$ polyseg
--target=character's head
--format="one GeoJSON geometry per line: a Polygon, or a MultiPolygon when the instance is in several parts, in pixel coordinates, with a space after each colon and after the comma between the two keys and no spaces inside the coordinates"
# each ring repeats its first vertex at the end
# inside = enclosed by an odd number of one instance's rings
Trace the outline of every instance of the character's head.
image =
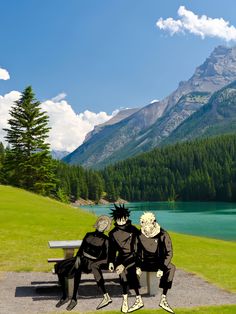
{"type": "Polygon", "coordinates": [[[151,212],[144,212],[144,213],[140,218],[141,232],[147,237],[153,237],[159,233],[160,231],[160,227],[158,223],[156,222],[156,218],[154,214],[151,212]]]}
{"type": "Polygon", "coordinates": [[[112,221],[111,221],[110,217],[109,217],[105,215],[101,215],[103,216],[99,216],[94,226],[98,231],[103,232],[104,232],[110,229],[112,221]]]}
{"type": "Polygon", "coordinates": [[[112,210],[111,217],[116,221],[117,225],[125,225],[128,220],[130,214],[129,209],[124,207],[124,204],[118,205],[114,204],[115,208],[116,209],[110,209],[112,210]]]}

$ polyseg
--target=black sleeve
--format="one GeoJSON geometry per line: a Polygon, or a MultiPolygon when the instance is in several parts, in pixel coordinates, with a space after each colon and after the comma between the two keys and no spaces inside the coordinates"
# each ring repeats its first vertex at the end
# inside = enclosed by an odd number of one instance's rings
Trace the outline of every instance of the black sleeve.
{"type": "Polygon", "coordinates": [[[88,235],[88,232],[83,239],[82,243],[76,255],[76,256],[80,256],[80,258],[83,254],[84,247],[86,246],[86,239],[88,235]]]}
{"type": "Polygon", "coordinates": [[[106,239],[105,239],[102,250],[103,250],[102,255],[103,258],[99,261],[103,264],[107,264],[108,262],[108,256],[109,242],[108,238],[106,239]]]}
{"type": "Polygon", "coordinates": [[[173,256],[173,252],[171,239],[168,233],[166,232],[165,231],[164,238],[164,246],[165,250],[164,255],[164,265],[167,266],[168,266],[171,261],[171,260],[173,256]]]}
{"type": "Polygon", "coordinates": [[[108,252],[108,263],[113,263],[114,265],[116,256],[117,248],[116,243],[114,237],[113,238],[113,233],[109,233],[109,243],[108,247],[109,245],[108,252]]]}
{"type": "Polygon", "coordinates": [[[141,268],[142,252],[142,246],[140,241],[139,236],[137,236],[136,243],[136,266],[140,268],[141,268]]]}

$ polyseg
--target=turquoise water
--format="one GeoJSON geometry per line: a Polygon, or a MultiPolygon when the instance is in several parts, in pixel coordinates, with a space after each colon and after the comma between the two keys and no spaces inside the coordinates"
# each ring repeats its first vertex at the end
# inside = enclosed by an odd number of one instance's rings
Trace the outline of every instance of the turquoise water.
{"type": "MultiPolygon", "coordinates": [[[[145,211],[152,211],[156,214],[157,220],[162,227],[168,231],[172,231],[180,233],[189,234],[227,240],[236,240],[236,203],[204,202],[176,202],[172,203],[166,202],[142,202],[138,203],[130,203],[125,205],[131,210],[131,219],[133,223],[138,224],[140,215],[145,211]]],[[[98,215],[105,214],[109,214],[112,207],[112,205],[96,205],[92,206],[80,206],[84,209],[98,215]]]]}

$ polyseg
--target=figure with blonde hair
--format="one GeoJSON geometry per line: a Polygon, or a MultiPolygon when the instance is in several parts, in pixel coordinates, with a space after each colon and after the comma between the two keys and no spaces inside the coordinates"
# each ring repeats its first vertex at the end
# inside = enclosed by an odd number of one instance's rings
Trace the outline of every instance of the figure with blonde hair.
{"type": "Polygon", "coordinates": [[[156,272],[156,276],[160,279],[160,286],[163,290],[159,306],[170,313],[174,313],[174,312],[168,303],[166,295],[167,295],[167,290],[171,288],[174,275],[175,271],[175,266],[171,262],[173,254],[172,244],[171,239],[169,235],[165,230],[161,228],[156,219],[155,215],[151,212],[145,212],[140,218],[141,229],[138,236],[137,255],[137,272],[140,276],[142,271],[156,272]]]}
{"type": "Polygon", "coordinates": [[[55,271],[58,275],[59,281],[61,285],[62,289],[62,297],[56,305],[57,308],[70,301],[67,295],[65,279],[70,275],[73,274],[74,278],[74,286],[73,295],[71,299],[69,304],[66,309],[69,311],[75,307],[77,303],[77,292],[79,285],[81,277],[81,272],[89,273],[93,273],[93,274],[98,286],[103,294],[103,299],[97,307],[97,309],[103,308],[113,301],[112,300],[106,290],[104,281],[102,273],[102,269],[108,269],[108,237],[103,233],[110,229],[111,223],[111,219],[107,216],[103,215],[98,218],[94,226],[96,230],[94,232],[90,232],[86,234],[83,240],[80,248],[77,253],[75,257],[69,260],[65,260],[57,263],[55,267],[55,271]]]}

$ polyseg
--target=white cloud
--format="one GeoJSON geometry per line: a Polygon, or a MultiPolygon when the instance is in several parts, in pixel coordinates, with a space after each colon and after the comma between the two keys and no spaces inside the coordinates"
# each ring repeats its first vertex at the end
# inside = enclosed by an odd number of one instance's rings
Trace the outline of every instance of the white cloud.
{"type": "Polygon", "coordinates": [[[86,134],[92,130],[94,126],[102,123],[110,119],[113,115],[109,115],[105,112],[95,113],[87,110],[82,113],[76,114],[69,103],[64,100],[57,101],[49,100],[42,103],[42,107],[47,113],[50,119],[50,123],[51,129],[49,137],[49,141],[51,145],[52,149],[59,150],[65,150],[70,152],[72,151],[82,144],[85,138],[86,134]]]}
{"type": "Polygon", "coordinates": [[[3,96],[0,95],[0,141],[4,143],[6,146],[6,143],[4,139],[4,137],[6,134],[3,130],[3,128],[7,128],[8,126],[7,122],[10,117],[9,112],[9,111],[11,107],[14,102],[15,101],[19,99],[21,94],[19,92],[15,91],[11,91],[10,93],[6,94],[3,96]]]}
{"type": "MultiPolygon", "coordinates": [[[[115,112],[110,115],[104,112],[95,113],[87,110],[82,113],[76,114],[70,104],[66,101],[62,99],[62,94],[59,94],[58,97],[54,97],[53,100],[47,100],[42,103],[42,110],[46,111],[49,117],[49,124],[51,128],[49,135],[49,142],[51,145],[51,149],[57,150],[61,150],[70,152],[82,144],[87,133],[93,129],[95,125],[105,122],[114,116],[115,112]],[[59,101],[55,101],[55,99],[59,99],[59,101]]],[[[10,117],[9,115],[9,111],[14,102],[19,99],[21,94],[15,90],[3,96],[0,95],[0,141],[6,145],[4,138],[5,132],[1,129],[8,127],[7,122],[10,117]]]]}
{"type": "Polygon", "coordinates": [[[2,68],[0,68],[0,80],[6,80],[10,79],[10,75],[9,75],[8,71],[2,68]]]}
{"type": "Polygon", "coordinates": [[[180,6],[178,10],[178,14],[181,18],[176,20],[170,17],[166,19],[160,18],[156,23],[157,27],[162,30],[169,31],[170,34],[173,35],[177,33],[184,33],[188,32],[201,37],[203,39],[206,37],[216,37],[224,40],[227,42],[232,41],[236,41],[236,28],[232,25],[230,26],[228,21],[226,21],[222,18],[212,18],[205,15],[199,16],[191,11],[187,10],[184,6],[180,6]]]}
{"type": "Polygon", "coordinates": [[[67,94],[66,96],[66,93],[61,93],[51,99],[53,102],[58,102],[66,98],[67,94]]]}

